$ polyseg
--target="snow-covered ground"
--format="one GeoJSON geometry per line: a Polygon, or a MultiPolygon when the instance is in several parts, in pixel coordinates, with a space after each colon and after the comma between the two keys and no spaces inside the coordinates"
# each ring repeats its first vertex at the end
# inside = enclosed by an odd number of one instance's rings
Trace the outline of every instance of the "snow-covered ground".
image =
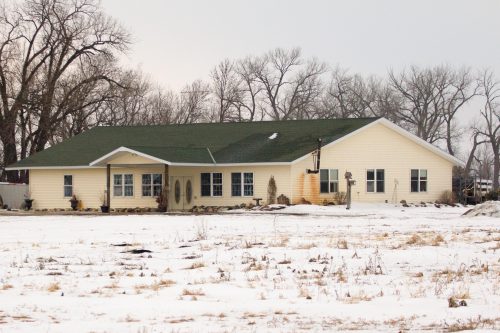
{"type": "Polygon", "coordinates": [[[195,216],[137,215],[129,216],[0,216],[0,332],[277,332],[332,331],[360,329],[386,331],[410,330],[451,331],[468,328],[487,330],[500,329],[500,218],[460,216],[468,209],[461,207],[397,207],[390,205],[355,205],[349,212],[343,207],[296,206],[265,214],[251,213],[195,216]],[[467,306],[449,307],[450,296],[458,302],[465,300],[467,306]],[[153,252],[136,254],[127,251],[145,248],[153,252]]]}

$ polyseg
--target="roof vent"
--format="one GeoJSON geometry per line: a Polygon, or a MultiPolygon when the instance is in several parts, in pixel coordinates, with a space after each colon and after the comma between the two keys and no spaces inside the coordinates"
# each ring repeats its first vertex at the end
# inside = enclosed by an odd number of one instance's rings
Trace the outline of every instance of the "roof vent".
{"type": "Polygon", "coordinates": [[[269,135],[268,139],[273,140],[277,138],[278,134],[276,131],[275,133],[273,133],[270,137],[269,135]]]}

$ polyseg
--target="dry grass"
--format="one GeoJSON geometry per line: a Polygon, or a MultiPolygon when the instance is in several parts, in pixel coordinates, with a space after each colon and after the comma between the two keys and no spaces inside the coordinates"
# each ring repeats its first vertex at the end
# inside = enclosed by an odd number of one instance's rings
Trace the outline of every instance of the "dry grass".
{"type": "Polygon", "coordinates": [[[54,292],[60,290],[60,286],[59,282],[55,282],[51,283],[47,288],[47,291],[52,292],[54,292]]]}
{"type": "Polygon", "coordinates": [[[193,318],[189,317],[187,318],[180,318],[168,320],[168,323],[173,324],[183,323],[188,322],[193,322],[194,320],[193,318]]]}
{"type": "Polygon", "coordinates": [[[7,290],[13,288],[13,285],[5,283],[5,285],[4,283],[0,289],[3,290],[7,290]]]}
{"type": "Polygon", "coordinates": [[[413,234],[406,242],[407,245],[420,245],[424,244],[424,242],[422,238],[417,234],[413,234]]]}
{"type": "Polygon", "coordinates": [[[444,238],[439,234],[437,235],[432,239],[431,244],[433,246],[437,246],[442,245],[440,244],[444,242],[444,238]]]}
{"type": "Polygon", "coordinates": [[[191,290],[187,289],[183,289],[182,294],[180,295],[185,296],[203,296],[206,294],[200,289],[193,289],[191,290]]]}
{"type": "Polygon", "coordinates": [[[496,323],[500,321],[500,318],[491,319],[487,318],[483,318],[482,319],[480,315],[476,318],[470,318],[466,321],[457,320],[457,322],[447,326],[447,332],[456,332],[468,330],[475,330],[480,328],[483,329],[488,328],[492,328],[492,329],[496,328],[496,323]]]}
{"type": "Polygon", "coordinates": [[[337,247],[340,249],[348,249],[348,245],[346,240],[344,239],[340,239],[337,243],[337,247]]]}
{"type": "Polygon", "coordinates": [[[200,268],[205,267],[205,263],[201,262],[195,262],[193,263],[185,269],[191,270],[192,269],[196,269],[200,268]]]}

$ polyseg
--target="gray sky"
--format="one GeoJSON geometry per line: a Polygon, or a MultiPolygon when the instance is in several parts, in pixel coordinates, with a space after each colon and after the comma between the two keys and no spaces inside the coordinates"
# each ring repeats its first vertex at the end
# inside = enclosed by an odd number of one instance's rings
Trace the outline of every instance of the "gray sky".
{"type": "Polygon", "coordinates": [[[413,0],[343,1],[251,0],[182,0],[175,1],[163,0],[101,0],[105,11],[122,23],[133,34],[135,42],[131,50],[123,59],[124,63],[140,67],[163,86],[178,90],[185,84],[199,78],[206,79],[211,68],[224,58],[234,59],[252,54],[257,55],[276,47],[301,47],[305,56],[314,56],[332,65],[338,65],[363,74],[385,74],[388,68],[400,69],[411,64],[424,65],[437,65],[441,64],[464,65],[480,68],[491,67],[500,75],[500,0],[413,0]]]}

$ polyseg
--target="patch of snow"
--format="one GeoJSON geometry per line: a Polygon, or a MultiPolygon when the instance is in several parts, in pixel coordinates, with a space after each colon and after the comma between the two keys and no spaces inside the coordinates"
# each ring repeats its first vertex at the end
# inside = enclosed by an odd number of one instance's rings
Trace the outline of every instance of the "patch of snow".
{"type": "Polygon", "coordinates": [[[500,271],[498,260],[499,238],[498,219],[482,215],[475,218],[462,217],[468,207],[409,207],[354,203],[350,211],[341,206],[298,205],[258,215],[255,211],[214,215],[0,216],[0,332],[221,332],[262,332],[343,331],[361,329],[369,331],[444,331],[470,324],[484,330],[500,328],[500,296],[498,282],[500,271]],[[448,297],[467,301],[467,307],[448,308],[448,297]]]}
{"type": "Polygon", "coordinates": [[[500,201],[488,201],[481,204],[477,205],[473,208],[465,213],[464,215],[473,217],[476,216],[484,216],[495,217],[500,218],[500,201]]]}
{"type": "Polygon", "coordinates": [[[270,140],[273,140],[277,138],[278,134],[276,131],[275,133],[274,133],[270,136],[269,137],[270,140]]]}

